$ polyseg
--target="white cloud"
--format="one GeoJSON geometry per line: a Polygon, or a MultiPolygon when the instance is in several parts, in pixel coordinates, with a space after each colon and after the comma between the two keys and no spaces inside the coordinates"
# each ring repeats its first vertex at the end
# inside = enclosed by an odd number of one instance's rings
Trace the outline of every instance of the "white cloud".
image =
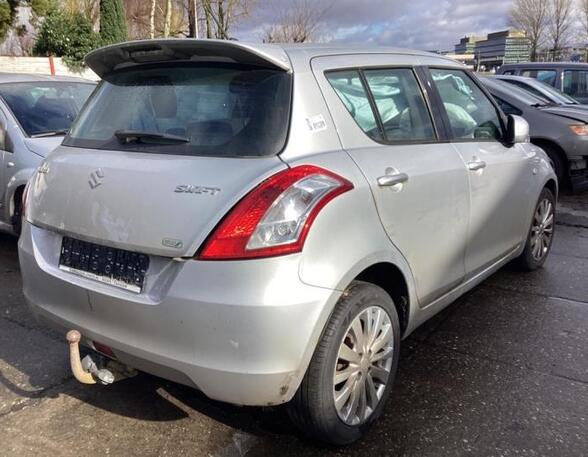
{"type": "MultiPolygon", "coordinates": [[[[347,43],[387,45],[432,50],[449,50],[462,36],[470,34],[480,34],[505,29],[507,13],[512,0],[365,0],[315,0],[318,11],[330,5],[322,16],[322,32],[327,40],[336,42],[347,43]]],[[[292,0],[259,0],[248,18],[235,28],[233,35],[240,40],[258,41],[262,38],[264,29],[279,19],[281,12],[292,4],[292,0]]]]}

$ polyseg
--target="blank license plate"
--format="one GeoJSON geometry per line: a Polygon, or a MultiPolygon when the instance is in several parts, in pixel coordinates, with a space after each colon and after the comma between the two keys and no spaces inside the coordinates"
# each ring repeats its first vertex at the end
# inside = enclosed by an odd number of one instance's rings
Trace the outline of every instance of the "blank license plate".
{"type": "Polygon", "coordinates": [[[59,265],[59,269],[84,277],[136,293],[141,293],[144,285],[146,273],[149,266],[149,259],[147,255],[99,245],[67,237],[63,237],[59,265]]]}

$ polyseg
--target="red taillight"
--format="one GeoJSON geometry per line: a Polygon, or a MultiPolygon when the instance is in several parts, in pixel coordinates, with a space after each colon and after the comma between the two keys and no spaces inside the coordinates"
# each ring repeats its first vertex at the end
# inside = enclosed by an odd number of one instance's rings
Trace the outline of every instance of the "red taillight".
{"type": "Polygon", "coordinates": [[[244,259],[275,256],[293,253],[301,251],[310,227],[320,210],[335,197],[353,188],[351,182],[327,170],[312,165],[304,165],[281,171],[264,181],[244,197],[225,217],[208,238],[197,256],[200,260],[244,259]]]}
{"type": "Polygon", "coordinates": [[[102,343],[95,341],[93,341],[93,343],[95,350],[111,358],[116,359],[116,357],[113,350],[108,346],[102,343]]]}

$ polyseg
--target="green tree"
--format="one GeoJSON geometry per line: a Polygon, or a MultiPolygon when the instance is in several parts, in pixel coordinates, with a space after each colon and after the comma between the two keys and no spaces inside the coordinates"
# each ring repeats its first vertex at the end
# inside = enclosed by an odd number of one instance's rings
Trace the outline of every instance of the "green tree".
{"type": "Polygon", "coordinates": [[[70,69],[77,71],[83,69],[84,65],[83,59],[86,54],[100,45],[100,37],[93,29],[91,22],[83,15],[79,13],[68,14],[58,9],[49,12],[43,22],[36,41],[33,51],[36,55],[51,55],[64,58],[63,60],[70,69]]]}
{"type": "Polygon", "coordinates": [[[4,39],[11,28],[16,18],[17,12],[17,8],[20,2],[19,0],[0,0],[0,40],[4,39]]]}
{"type": "Polygon", "coordinates": [[[127,40],[127,30],[124,12],[122,5],[121,0],[100,0],[100,35],[102,40],[102,44],[109,44],[121,42],[127,40]]]}

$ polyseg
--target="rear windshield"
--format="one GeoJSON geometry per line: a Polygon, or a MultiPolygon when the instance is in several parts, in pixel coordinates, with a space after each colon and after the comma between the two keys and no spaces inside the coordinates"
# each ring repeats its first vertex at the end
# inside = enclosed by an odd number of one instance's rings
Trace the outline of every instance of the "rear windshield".
{"type": "Polygon", "coordinates": [[[95,84],[69,82],[42,81],[38,82],[25,82],[0,84],[0,96],[10,109],[27,135],[32,136],[43,136],[56,133],[64,134],[70,127],[75,118],[87,99],[95,88],[95,84]]]}
{"type": "Polygon", "coordinates": [[[122,150],[149,153],[207,156],[232,156],[236,157],[269,156],[279,153],[285,145],[289,121],[291,90],[291,77],[287,72],[248,66],[225,64],[196,64],[144,67],[115,72],[107,75],[80,115],[63,145],[97,149],[122,150]]]}

